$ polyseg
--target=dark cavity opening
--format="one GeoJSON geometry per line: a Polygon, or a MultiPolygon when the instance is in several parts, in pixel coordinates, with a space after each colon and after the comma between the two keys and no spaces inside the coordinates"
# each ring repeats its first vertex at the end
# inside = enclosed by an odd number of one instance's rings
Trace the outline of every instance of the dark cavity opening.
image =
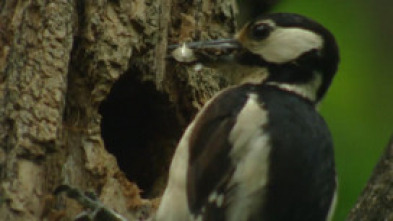
{"type": "Polygon", "coordinates": [[[174,151],[181,134],[182,130],[175,106],[170,101],[167,95],[157,91],[155,85],[151,82],[141,82],[136,76],[136,74],[132,72],[125,74],[114,84],[109,95],[102,103],[100,107],[100,113],[102,116],[101,128],[103,140],[108,151],[116,157],[120,169],[124,172],[128,179],[136,183],[143,191],[141,195],[145,198],[153,198],[159,196],[165,187],[167,179],[170,162],[174,151]]]}

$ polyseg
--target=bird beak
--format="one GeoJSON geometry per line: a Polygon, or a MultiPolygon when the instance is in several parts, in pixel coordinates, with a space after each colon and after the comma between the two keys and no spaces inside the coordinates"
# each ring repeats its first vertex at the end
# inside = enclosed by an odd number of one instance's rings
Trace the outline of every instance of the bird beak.
{"type": "MultiPolygon", "coordinates": [[[[241,44],[239,43],[237,39],[216,39],[218,40],[202,41],[185,43],[188,48],[196,50],[207,50],[211,49],[220,50],[234,50],[239,49],[241,48],[241,44]]],[[[182,46],[184,44],[173,44],[175,45],[170,45],[169,44],[168,49],[175,49],[182,46]]]]}
{"type": "Polygon", "coordinates": [[[204,63],[214,62],[215,61],[220,60],[225,57],[242,48],[242,46],[237,39],[217,39],[219,40],[202,41],[179,44],[169,45],[167,49],[172,50],[171,57],[180,62],[188,63],[198,61],[204,63]]]}

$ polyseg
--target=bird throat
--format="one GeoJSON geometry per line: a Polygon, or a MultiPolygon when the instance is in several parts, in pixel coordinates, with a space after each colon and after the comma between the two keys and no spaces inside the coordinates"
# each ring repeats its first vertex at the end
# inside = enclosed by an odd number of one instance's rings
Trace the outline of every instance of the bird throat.
{"type": "Polygon", "coordinates": [[[318,99],[317,94],[318,91],[322,84],[322,77],[320,73],[315,72],[309,80],[310,81],[302,82],[288,82],[272,81],[268,79],[265,83],[267,85],[273,86],[278,88],[281,90],[286,91],[290,93],[292,93],[304,98],[309,101],[313,103],[316,103],[318,99]]]}

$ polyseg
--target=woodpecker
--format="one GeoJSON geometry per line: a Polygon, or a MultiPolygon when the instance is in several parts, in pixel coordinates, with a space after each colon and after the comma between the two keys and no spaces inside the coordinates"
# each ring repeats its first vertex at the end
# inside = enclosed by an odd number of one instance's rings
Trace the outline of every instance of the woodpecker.
{"type": "Polygon", "coordinates": [[[223,90],[206,103],[186,130],[177,147],[170,168],[168,182],[155,218],[158,221],[225,221],[322,221],[329,220],[333,211],[337,185],[332,137],[325,122],[315,108],[326,93],[336,72],[339,61],[339,52],[334,36],[320,24],[301,15],[289,13],[276,13],[262,16],[248,23],[231,39],[224,39],[205,42],[188,43],[187,48],[194,51],[212,49],[220,51],[232,50],[230,58],[224,61],[255,70],[264,70],[265,76],[223,90]]]}

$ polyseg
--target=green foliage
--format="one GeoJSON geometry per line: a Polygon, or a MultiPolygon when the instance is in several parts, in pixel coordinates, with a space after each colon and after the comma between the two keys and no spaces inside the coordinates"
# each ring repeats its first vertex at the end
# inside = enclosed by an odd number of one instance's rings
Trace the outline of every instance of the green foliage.
{"type": "Polygon", "coordinates": [[[383,32],[377,29],[378,20],[372,16],[372,9],[360,1],[321,0],[284,0],[272,11],[279,12],[293,12],[305,15],[323,24],[335,35],[340,48],[341,60],[339,70],[327,96],[321,105],[320,109],[332,132],[335,143],[336,162],[339,182],[339,195],[334,221],[340,221],[344,220],[355,203],[387,143],[392,132],[393,118],[393,95],[391,87],[393,83],[392,73],[389,73],[389,59],[381,59],[390,55],[383,54],[378,44],[383,45],[379,37],[383,32]]]}

